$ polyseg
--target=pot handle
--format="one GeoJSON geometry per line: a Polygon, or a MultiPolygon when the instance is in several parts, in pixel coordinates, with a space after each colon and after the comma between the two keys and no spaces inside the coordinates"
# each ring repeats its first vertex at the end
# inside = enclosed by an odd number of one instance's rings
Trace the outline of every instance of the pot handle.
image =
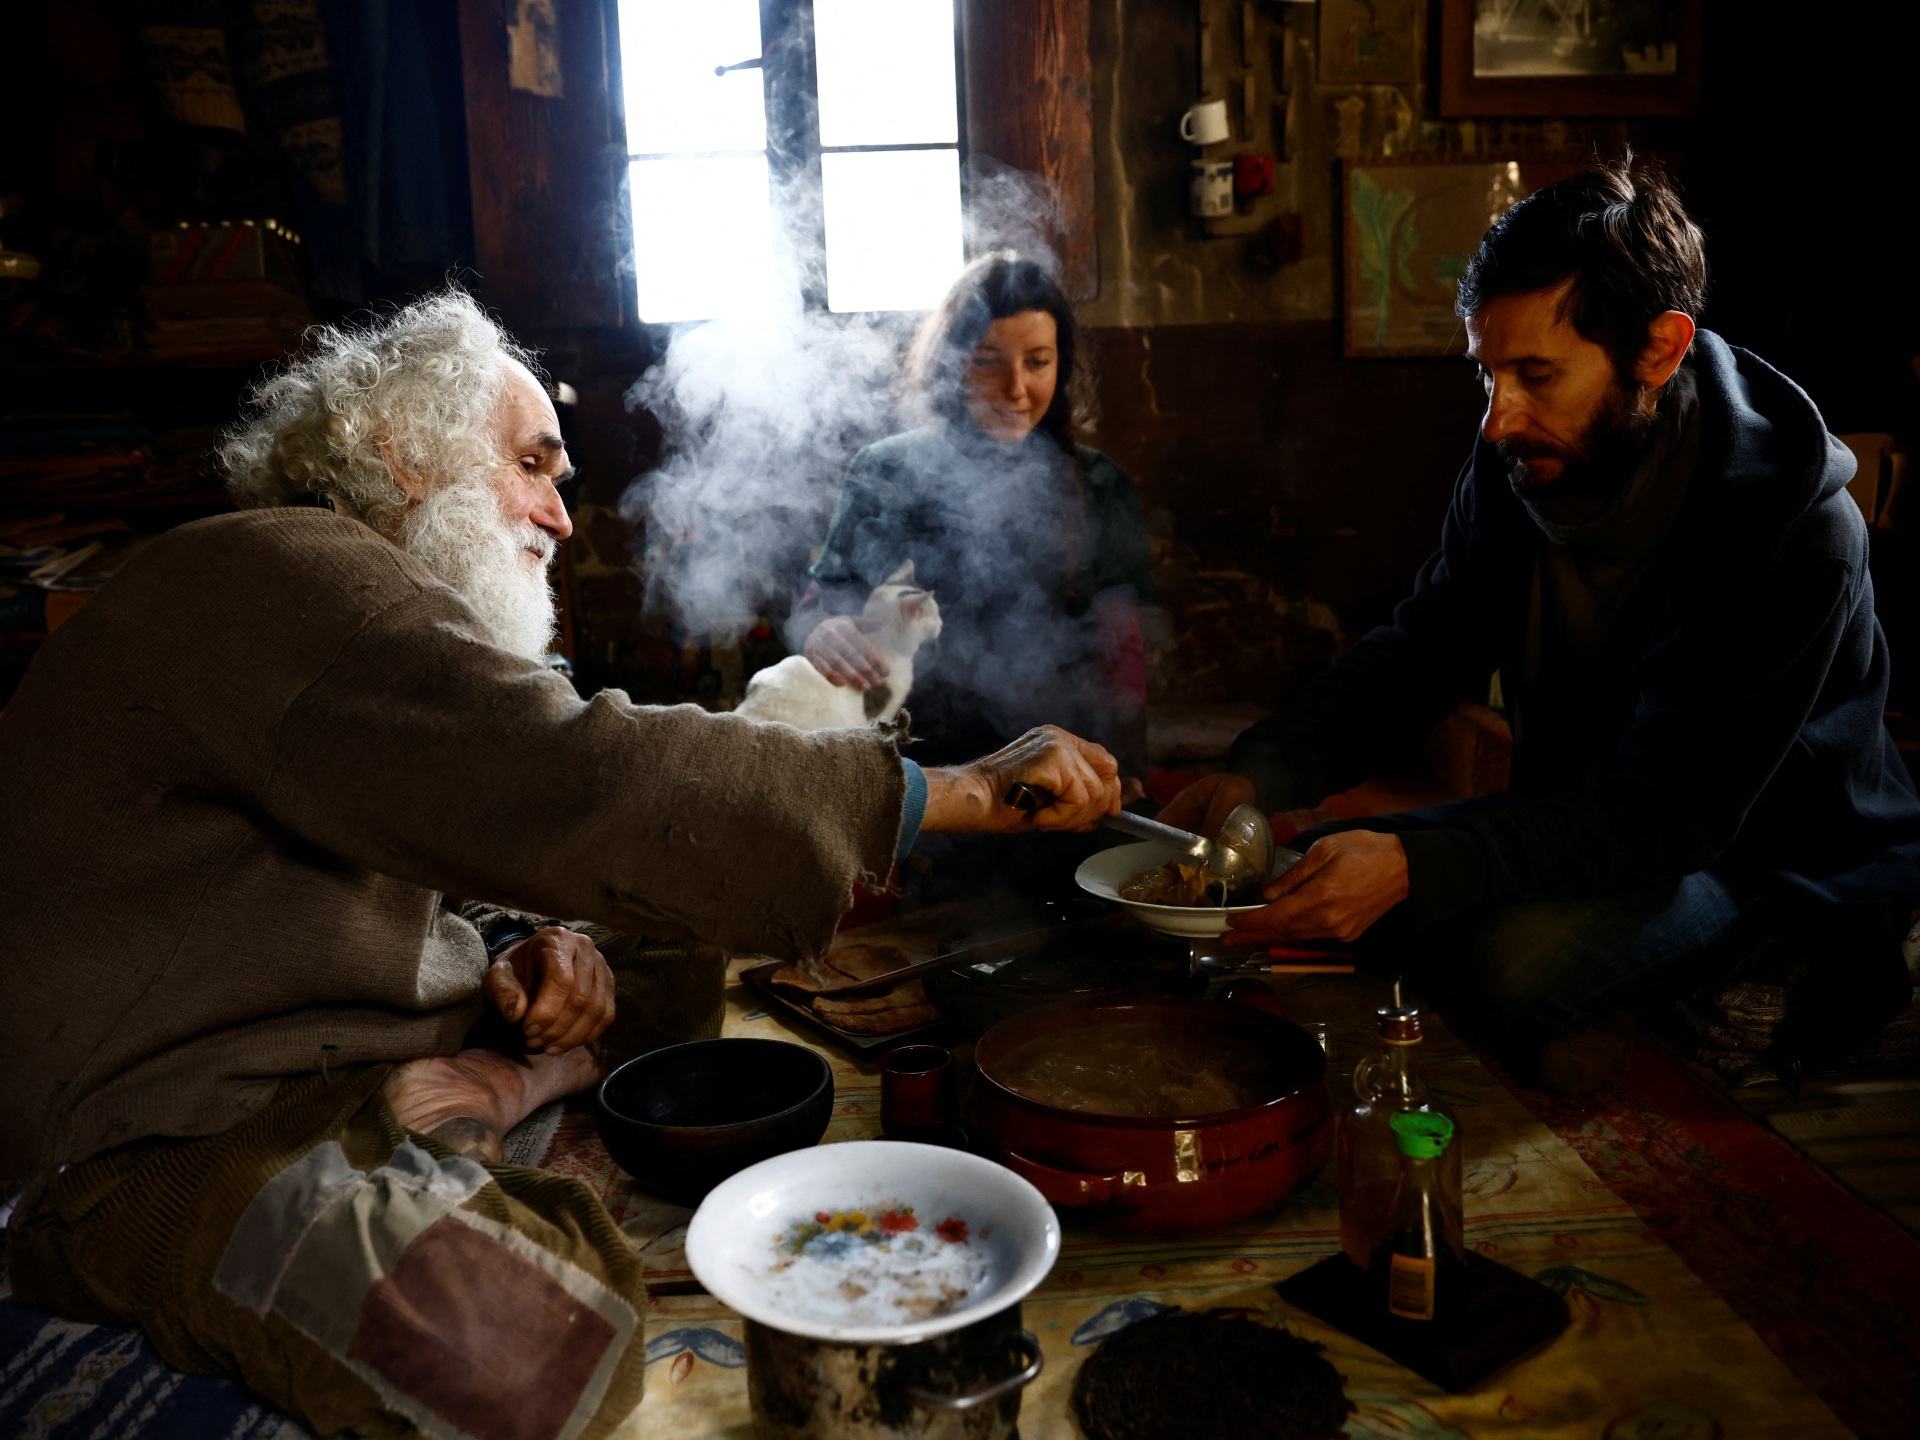
{"type": "Polygon", "coordinates": [[[1014,1340],[1025,1362],[1023,1368],[1016,1373],[977,1390],[956,1396],[936,1394],[918,1387],[909,1387],[906,1393],[914,1402],[932,1409],[953,1412],[966,1411],[997,1400],[1020,1389],[1038,1377],[1044,1368],[1044,1358],[1038,1338],[1031,1332],[1022,1330],[1014,1340]]]}
{"type": "Polygon", "coordinates": [[[1049,1203],[1069,1207],[1100,1205],[1106,1203],[1121,1180],[1119,1173],[1098,1174],[1063,1170],[1032,1159],[1015,1151],[1002,1150],[1002,1164],[1035,1186],[1049,1203]]]}

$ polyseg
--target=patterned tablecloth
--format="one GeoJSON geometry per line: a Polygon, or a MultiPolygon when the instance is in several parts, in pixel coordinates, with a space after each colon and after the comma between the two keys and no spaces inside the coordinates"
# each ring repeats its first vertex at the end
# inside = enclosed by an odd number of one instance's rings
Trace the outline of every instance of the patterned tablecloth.
{"type": "MultiPolygon", "coordinates": [[[[1046,1372],[1026,1393],[1019,1427],[1026,1440],[1063,1440],[1080,1434],[1068,1401],[1076,1370],[1100,1338],[1161,1307],[1228,1308],[1323,1343],[1359,1409],[1347,1427],[1352,1439],[1432,1440],[1503,1435],[1576,1440],[1709,1440],[1719,1437],[1812,1437],[1849,1434],[1744,1323],[1440,1024],[1430,1021],[1424,1056],[1430,1080],[1461,1121],[1466,1167],[1467,1239],[1477,1249],[1567,1294],[1573,1326],[1551,1345],[1464,1395],[1448,1394],[1279,1299],[1274,1284],[1338,1249],[1336,1197],[1326,1183],[1313,1182],[1278,1211],[1219,1233],[1144,1238],[1114,1235],[1069,1220],[1060,1262],[1024,1305],[1025,1323],[1044,1343],[1046,1372]]],[[[642,1406],[623,1433],[655,1440],[750,1435],[740,1320],[704,1293],[654,1293],[648,1302],[649,1381],[642,1406]]],[[[681,1243],[688,1211],[649,1200],[606,1158],[585,1115],[569,1115],[547,1166],[590,1179],[647,1256],[649,1277],[664,1292],[690,1288],[681,1243]]],[[[725,1034],[786,1037],[821,1049],[835,1065],[837,1112],[824,1143],[863,1141],[878,1130],[878,1072],[790,1028],[737,983],[731,987],[725,1034]]],[[[1330,1021],[1336,1092],[1372,1033],[1368,1017],[1382,998],[1365,978],[1297,982],[1292,1002],[1330,1021]]]]}

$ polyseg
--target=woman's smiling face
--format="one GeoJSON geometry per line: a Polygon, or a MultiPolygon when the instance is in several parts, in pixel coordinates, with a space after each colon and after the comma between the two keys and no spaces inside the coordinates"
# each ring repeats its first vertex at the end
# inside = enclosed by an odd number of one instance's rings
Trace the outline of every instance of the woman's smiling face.
{"type": "Polygon", "coordinates": [[[993,321],[972,354],[965,382],[967,409],[977,428],[996,441],[1011,443],[1021,441],[1046,414],[1055,396],[1058,375],[1057,326],[1053,315],[1037,308],[993,321]]]}

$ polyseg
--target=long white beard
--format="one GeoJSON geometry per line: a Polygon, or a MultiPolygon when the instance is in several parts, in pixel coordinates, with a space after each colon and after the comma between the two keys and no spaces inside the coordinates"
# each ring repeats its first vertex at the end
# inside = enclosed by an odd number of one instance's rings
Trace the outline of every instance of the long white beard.
{"type": "Polygon", "coordinates": [[[546,656],[556,628],[555,602],[546,574],[556,546],[551,536],[534,525],[507,519],[494,481],[483,473],[436,487],[401,519],[399,543],[459,594],[476,611],[499,647],[536,661],[546,656]],[[536,567],[528,551],[536,549],[543,558],[536,567]]]}

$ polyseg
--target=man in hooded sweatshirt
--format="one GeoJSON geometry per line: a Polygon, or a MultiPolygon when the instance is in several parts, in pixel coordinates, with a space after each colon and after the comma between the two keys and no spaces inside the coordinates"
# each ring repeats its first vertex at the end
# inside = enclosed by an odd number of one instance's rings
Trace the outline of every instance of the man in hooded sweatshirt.
{"type": "Polygon", "coordinates": [[[1726,971],[1770,944],[1799,948],[1797,1005],[1839,1032],[1896,1012],[1908,993],[1898,942],[1920,893],[1920,802],[1881,720],[1890,663],[1873,604],[1863,517],[1845,489],[1855,463],[1802,390],[1763,361],[1696,326],[1707,284],[1702,235],[1664,181],[1619,163],[1543,188],[1493,222],[1460,281],[1458,308],[1488,399],[1477,442],[1455,488],[1439,547],[1394,615],[1235,744],[1230,772],[1190,786],[1161,818],[1209,834],[1232,805],[1255,799],[1268,811],[1313,804],[1379,768],[1497,673],[1512,717],[1514,744],[1510,793],[1312,831],[1305,860],[1267,890],[1268,905],[1238,917],[1229,941],[1359,940],[1384,958],[1475,992],[1523,1070],[1548,1087],[1575,1092],[1617,1077],[1630,1050],[1632,1007],[1657,986],[1726,971]]]}

